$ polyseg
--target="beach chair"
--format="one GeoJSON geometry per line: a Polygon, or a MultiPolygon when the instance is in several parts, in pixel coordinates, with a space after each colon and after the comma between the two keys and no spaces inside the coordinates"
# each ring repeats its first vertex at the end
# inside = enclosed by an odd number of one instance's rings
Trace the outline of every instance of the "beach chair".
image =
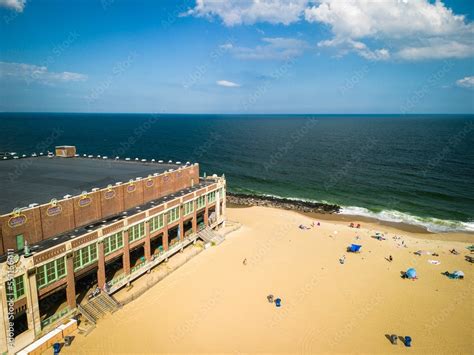
{"type": "Polygon", "coordinates": [[[349,252],[356,253],[360,252],[360,248],[362,247],[361,245],[353,244],[352,244],[348,247],[347,251],[349,252]]]}

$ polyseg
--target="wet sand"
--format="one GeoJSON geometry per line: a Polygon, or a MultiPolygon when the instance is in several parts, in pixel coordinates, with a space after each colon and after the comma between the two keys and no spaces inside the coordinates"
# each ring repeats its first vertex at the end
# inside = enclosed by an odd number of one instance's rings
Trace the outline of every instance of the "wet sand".
{"type": "MultiPolygon", "coordinates": [[[[472,265],[465,260],[467,243],[455,240],[452,234],[442,234],[442,240],[430,238],[431,234],[406,232],[395,228],[363,221],[361,229],[348,228],[347,221],[318,218],[322,225],[304,231],[298,228],[301,223],[309,227],[315,219],[295,212],[263,207],[227,208],[228,219],[242,223],[242,228],[228,235],[221,245],[205,250],[138,298],[114,314],[98,322],[98,327],[86,337],[78,334],[71,347],[63,348],[64,353],[306,353],[471,353],[474,345],[474,287],[472,265]],[[387,333],[413,337],[412,348],[406,348],[400,341],[393,346],[386,337],[387,333]],[[410,267],[416,268],[419,278],[414,281],[402,279],[400,273],[410,267]],[[464,280],[451,280],[441,273],[461,269],[466,275],[464,280]],[[346,247],[352,243],[362,244],[361,253],[347,254],[346,247]],[[282,298],[282,308],[266,300],[269,294],[282,298]],[[416,256],[413,252],[421,249],[438,253],[437,257],[430,255],[416,256]],[[380,241],[371,237],[375,231],[384,232],[386,240],[380,241]],[[453,255],[448,251],[454,247],[461,255],[453,255]],[[428,260],[438,260],[440,265],[429,264],[428,260]],[[344,254],[345,264],[338,261],[344,254]],[[393,262],[386,261],[390,254],[393,262]]],[[[462,235],[472,244],[473,235],[462,235]]]]}

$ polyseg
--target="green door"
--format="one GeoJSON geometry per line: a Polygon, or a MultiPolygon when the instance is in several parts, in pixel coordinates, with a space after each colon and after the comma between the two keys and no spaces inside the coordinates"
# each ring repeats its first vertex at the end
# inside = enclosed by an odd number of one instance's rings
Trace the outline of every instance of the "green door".
{"type": "Polygon", "coordinates": [[[24,248],[24,237],[21,233],[20,235],[17,235],[16,238],[17,250],[23,250],[24,248]]]}

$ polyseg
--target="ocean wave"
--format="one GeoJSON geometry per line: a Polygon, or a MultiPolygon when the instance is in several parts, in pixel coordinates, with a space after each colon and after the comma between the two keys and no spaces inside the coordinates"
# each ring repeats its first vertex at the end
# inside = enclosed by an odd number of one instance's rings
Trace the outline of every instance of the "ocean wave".
{"type": "MultiPolygon", "coordinates": [[[[351,206],[341,206],[340,214],[359,216],[372,218],[381,221],[401,223],[422,227],[426,229],[427,231],[435,233],[456,232],[474,232],[474,222],[467,222],[452,220],[445,220],[432,217],[422,217],[413,215],[408,213],[395,210],[383,210],[379,212],[375,212],[363,207],[351,206]]],[[[330,201],[280,196],[278,195],[259,193],[252,191],[251,194],[256,196],[277,198],[292,201],[300,201],[314,203],[333,204],[337,204],[330,201]]]]}
{"type": "Polygon", "coordinates": [[[421,217],[402,212],[395,210],[383,210],[379,212],[374,212],[362,207],[350,206],[346,207],[341,207],[341,214],[368,217],[383,221],[402,223],[413,225],[420,226],[431,232],[439,233],[446,232],[474,232],[474,222],[466,222],[451,220],[446,220],[430,217],[421,217]]]}

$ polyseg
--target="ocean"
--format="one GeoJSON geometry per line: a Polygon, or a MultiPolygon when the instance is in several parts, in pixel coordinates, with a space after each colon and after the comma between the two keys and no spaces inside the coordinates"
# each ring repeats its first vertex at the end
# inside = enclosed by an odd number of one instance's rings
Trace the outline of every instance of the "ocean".
{"type": "Polygon", "coordinates": [[[226,174],[229,191],[255,195],[266,195],[342,205],[342,213],[373,217],[381,220],[407,223],[424,227],[431,231],[474,231],[474,115],[238,115],[105,114],[23,113],[0,113],[0,152],[12,151],[22,154],[51,150],[57,145],[76,145],[80,154],[86,154],[180,161],[200,162],[201,174],[226,174]]]}

